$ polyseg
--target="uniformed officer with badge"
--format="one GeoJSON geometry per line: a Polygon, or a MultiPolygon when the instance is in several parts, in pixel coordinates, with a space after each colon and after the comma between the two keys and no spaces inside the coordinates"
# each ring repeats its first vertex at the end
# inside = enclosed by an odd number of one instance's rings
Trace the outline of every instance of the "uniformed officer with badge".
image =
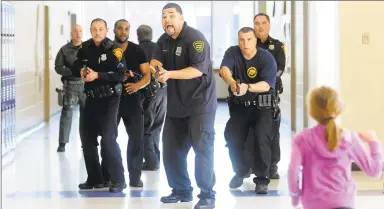
{"type": "Polygon", "coordinates": [[[145,53],[140,47],[140,46],[128,40],[129,39],[130,25],[128,21],[124,19],[116,21],[114,29],[115,37],[115,42],[120,45],[123,50],[123,54],[126,61],[126,70],[124,81],[123,83],[124,87],[120,102],[118,118],[117,117],[118,125],[122,119],[128,135],[127,160],[127,164],[129,175],[129,185],[132,187],[143,187],[143,183],[141,179],[141,174],[143,163],[144,141],[143,143],[144,133],[144,112],[142,107],[143,95],[141,91],[146,86],[147,86],[150,80],[150,76],[149,63],[145,53]]]}
{"type": "MultiPolygon", "coordinates": [[[[269,36],[270,28],[270,19],[268,15],[263,13],[260,13],[254,16],[254,29],[256,33],[257,39],[257,46],[261,48],[269,51],[273,56],[277,64],[276,84],[275,88],[276,98],[279,104],[280,100],[280,94],[283,93],[283,87],[281,77],[285,69],[286,61],[285,49],[285,45],[280,41],[269,36]]],[[[272,154],[272,159],[270,168],[269,179],[279,179],[280,177],[278,173],[278,167],[277,165],[280,160],[280,129],[281,115],[279,106],[278,105],[274,115],[274,135],[273,140],[271,144],[272,154]]]]}
{"type": "Polygon", "coordinates": [[[253,130],[253,142],[254,164],[252,167],[255,174],[254,183],[256,183],[256,193],[261,194],[266,194],[268,190],[268,185],[270,181],[268,177],[271,158],[271,151],[270,142],[273,136],[273,105],[276,105],[273,101],[275,83],[276,79],[276,63],[272,55],[267,51],[256,47],[256,37],[254,29],[249,27],[244,27],[238,31],[238,37],[239,45],[230,47],[226,52],[221,64],[220,75],[229,86],[228,90],[230,95],[228,101],[230,117],[226,125],[224,134],[235,175],[230,182],[230,188],[237,188],[242,185],[244,176],[248,174],[249,170],[249,166],[246,162],[243,153],[249,129],[253,130]]]}
{"type": "MultiPolygon", "coordinates": [[[[151,75],[151,83],[147,86],[148,94],[146,94],[143,104],[144,114],[144,159],[143,170],[148,170],[153,171],[159,169],[160,165],[160,148],[159,150],[160,135],[163,125],[165,117],[167,104],[166,83],[160,83],[151,75]]],[[[152,28],[147,25],[140,25],[137,30],[137,35],[140,47],[145,51],[147,56],[150,61],[152,58],[153,49],[156,47],[156,43],[152,42],[152,28]]]]}
{"type": "Polygon", "coordinates": [[[71,37],[71,42],[66,44],[61,48],[57,54],[55,61],[55,71],[62,76],[61,80],[63,83],[63,89],[64,93],[63,98],[62,110],[60,118],[59,139],[59,147],[57,148],[57,152],[64,152],[66,143],[68,143],[72,124],[73,109],[76,104],[79,104],[80,115],[79,120],[79,128],[80,138],[82,141],[83,135],[84,113],[84,109],[86,97],[84,93],[84,82],[79,78],[72,75],[71,68],[76,58],[78,50],[81,46],[82,40],[82,27],[76,24],[72,26],[71,37]]]}
{"type": "Polygon", "coordinates": [[[159,67],[159,75],[158,80],[163,83],[167,82],[167,113],[163,130],[163,161],[169,186],[173,189],[169,196],[162,197],[161,202],[166,203],[187,202],[192,201],[192,188],[187,169],[187,156],[192,146],[195,153],[195,177],[198,186],[201,190],[198,203],[193,208],[198,209],[209,209],[215,207],[215,192],[213,188],[216,182],[214,170],[214,125],[217,103],[215,83],[210,56],[210,47],[204,35],[199,31],[186,24],[181,7],[174,3],[168,3],[162,9],[162,25],[165,32],[159,39],[151,63],[151,71],[155,74],[155,68],[159,67]]]}
{"type": "Polygon", "coordinates": [[[72,69],[73,75],[81,77],[85,83],[84,87],[87,97],[85,107],[83,150],[84,158],[88,176],[86,182],[79,185],[80,189],[102,188],[110,185],[109,192],[122,192],[126,186],[120,148],[116,141],[117,135],[117,116],[122,88],[121,82],[124,77],[124,73],[126,69],[122,49],[115,46],[114,42],[106,37],[108,31],[107,24],[103,19],[97,18],[92,21],[90,30],[92,37],[90,40],[84,42],[78,52],[76,60],[72,69]],[[103,179],[101,167],[99,160],[98,147],[98,142],[97,138],[100,133],[102,138],[101,143],[104,150],[104,160],[107,161],[111,184],[103,179]]]}

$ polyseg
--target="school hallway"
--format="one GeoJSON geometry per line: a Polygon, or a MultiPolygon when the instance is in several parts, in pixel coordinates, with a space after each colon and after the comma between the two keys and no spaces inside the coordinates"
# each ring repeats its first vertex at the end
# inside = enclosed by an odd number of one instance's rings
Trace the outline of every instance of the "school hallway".
{"type": "MultiPolygon", "coordinates": [[[[25,137],[18,145],[14,153],[14,159],[3,165],[2,180],[2,209],[18,209],[22,208],[35,209],[102,209],[106,208],[121,209],[126,208],[157,209],[192,208],[198,200],[196,196],[199,192],[194,179],[194,151],[190,150],[188,161],[189,173],[194,189],[194,198],[193,203],[161,204],[160,197],[170,192],[163,167],[158,171],[144,171],[142,178],[145,186],[141,189],[133,189],[128,187],[123,193],[117,194],[109,193],[107,189],[90,190],[80,191],[78,185],[86,180],[86,172],[77,127],[78,111],[74,115],[70,142],[66,147],[66,152],[57,154],[59,118],[61,113],[55,115],[47,125],[25,137]]],[[[217,180],[214,190],[217,192],[216,209],[242,209],[247,208],[270,209],[286,209],[291,208],[290,199],[287,191],[286,172],[289,159],[291,134],[288,130],[287,126],[283,124],[281,128],[281,141],[282,159],[279,164],[280,180],[271,180],[269,195],[255,195],[254,190],[255,186],[251,178],[246,179],[242,187],[233,191],[227,186],[234,175],[223,135],[225,125],[228,119],[228,109],[226,103],[220,103],[216,116],[215,169],[217,180]]],[[[374,181],[361,172],[354,172],[354,176],[357,181],[358,194],[357,201],[357,209],[382,209],[384,204],[383,185],[383,180],[374,181]]],[[[119,127],[119,142],[124,162],[126,179],[128,178],[125,153],[127,142],[127,136],[122,123],[119,127]]]]}

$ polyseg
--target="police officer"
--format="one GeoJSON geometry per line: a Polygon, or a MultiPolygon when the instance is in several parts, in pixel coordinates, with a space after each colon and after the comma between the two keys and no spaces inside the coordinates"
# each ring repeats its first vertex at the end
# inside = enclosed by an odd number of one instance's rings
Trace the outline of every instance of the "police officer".
{"type": "Polygon", "coordinates": [[[80,139],[83,139],[84,110],[85,102],[86,97],[83,91],[84,89],[84,82],[79,78],[72,75],[71,68],[73,64],[76,59],[77,52],[81,46],[82,40],[82,27],[76,24],[72,26],[71,37],[71,42],[65,45],[61,48],[57,54],[55,61],[55,71],[62,76],[61,80],[63,83],[63,89],[65,93],[63,99],[63,106],[60,119],[59,138],[59,147],[57,148],[57,152],[65,152],[65,146],[69,141],[69,137],[72,123],[73,109],[76,104],[79,104],[80,108],[80,116],[79,127],[80,139]]]}
{"type": "Polygon", "coordinates": [[[129,175],[129,185],[132,187],[143,187],[143,183],[141,180],[141,174],[143,163],[143,158],[144,144],[143,140],[144,136],[144,112],[142,107],[143,97],[141,90],[148,85],[150,78],[149,62],[144,51],[136,44],[127,40],[129,39],[130,25],[128,21],[124,19],[116,21],[114,29],[115,37],[115,42],[121,45],[126,62],[126,67],[127,69],[125,78],[123,83],[124,87],[123,93],[121,98],[119,112],[117,120],[119,124],[122,119],[128,135],[127,160],[127,164],[129,175]]]}
{"type": "Polygon", "coordinates": [[[265,50],[256,48],[256,37],[254,29],[249,27],[245,27],[239,30],[238,35],[239,45],[230,47],[226,52],[221,64],[220,75],[229,86],[228,90],[230,95],[228,101],[230,117],[226,125],[224,134],[235,175],[230,182],[230,188],[236,188],[242,185],[244,176],[248,173],[249,167],[246,162],[243,154],[244,146],[248,133],[249,128],[252,127],[254,137],[253,145],[254,161],[253,170],[257,177],[253,179],[256,184],[256,193],[261,194],[266,194],[268,190],[268,185],[270,181],[268,177],[269,168],[271,160],[271,153],[270,142],[273,136],[273,126],[272,122],[273,112],[272,108],[273,104],[273,89],[275,85],[276,75],[276,64],[272,55],[265,50]]]}
{"type": "MultiPolygon", "coordinates": [[[[160,134],[163,124],[166,112],[167,101],[166,92],[166,84],[160,83],[151,75],[151,82],[147,87],[150,95],[146,96],[143,104],[144,112],[144,156],[145,162],[143,166],[143,170],[155,170],[159,169],[160,163],[160,152],[159,148],[160,134]]],[[[152,28],[147,25],[140,25],[137,30],[137,34],[140,47],[145,51],[148,58],[150,61],[152,58],[152,53],[155,47],[156,47],[156,43],[152,42],[152,28]]]]}
{"type": "Polygon", "coordinates": [[[108,172],[110,175],[111,185],[109,189],[110,192],[121,192],[126,186],[120,148],[116,141],[117,135],[117,115],[122,87],[121,82],[124,77],[124,73],[126,69],[122,49],[114,45],[114,42],[105,37],[108,31],[107,24],[103,19],[97,18],[92,21],[90,30],[92,37],[90,40],[84,42],[78,52],[76,61],[72,70],[74,75],[82,78],[85,82],[84,88],[87,96],[85,107],[83,151],[85,163],[88,175],[87,181],[79,185],[79,189],[84,189],[101,188],[105,186],[100,164],[99,161],[97,136],[100,134],[102,138],[101,143],[104,148],[104,157],[108,164],[108,172]]]}
{"type": "MultiPolygon", "coordinates": [[[[280,94],[283,93],[283,87],[281,77],[285,69],[286,60],[285,51],[285,45],[280,41],[269,36],[270,28],[270,19],[268,15],[263,13],[260,13],[254,16],[254,29],[256,33],[257,39],[257,46],[261,48],[269,51],[273,56],[277,64],[277,69],[275,91],[275,95],[279,103],[280,100],[280,94]]],[[[279,105],[275,108],[277,108],[274,119],[274,135],[273,140],[271,144],[272,154],[272,159],[269,174],[269,179],[279,179],[280,177],[278,173],[278,167],[277,165],[280,160],[280,127],[281,117],[279,105]]]]}
{"type": "Polygon", "coordinates": [[[204,35],[199,31],[186,24],[181,7],[174,3],[168,3],[162,9],[162,25],[165,32],[158,40],[151,63],[151,69],[154,74],[157,65],[159,69],[159,75],[158,80],[163,83],[167,82],[167,111],[163,131],[163,161],[168,183],[172,190],[171,195],[160,198],[163,203],[171,203],[192,201],[192,188],[187,169],[187,154],[192,146],[195,153],[195,177],[198,186],[201,190],[198,203],[193,208],[198,209],[215,208],[215,192],[212,187],[215,185],[214,160],[214,123],[217,105],[215,82],[210,55],[210,47],[204,35]]]}

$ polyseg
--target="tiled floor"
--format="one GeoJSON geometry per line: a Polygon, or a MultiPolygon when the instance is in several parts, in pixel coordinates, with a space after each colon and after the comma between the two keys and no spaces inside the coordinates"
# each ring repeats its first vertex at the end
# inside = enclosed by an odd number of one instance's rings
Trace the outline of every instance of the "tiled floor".
{"type": "MultiPolygon", "coordinates": [[[[197,199],[198,188],[195,184],[194,178],[191,179],[195,189],[194,202],[182,204],[160,204],[159,197],[170,192],[163,168],[156,172],[143,172],[144,189],[132,189],[128,188],[121,194],[112,194],[105,190],[79,191],[77,185],[85,180],[86,174],[83,157],[81,153],[76,120],[73,124],[70,144],[68,144],[66,153],[56,153],[59,115],[52,117],[50,124],[29,136],[20,143],[16,150],[14,163],[4,169],[2,174],[2,208],[7,209],[13,208],[22,209],[46,208],[51,209],[101,209],[112,208],[116,209],[139,208],[151,209],[160,208],[192,208],[197,199]]],[[[221,104],[217,113],[216,122],[215,169],[217,177],[217,182],[214,189],[217,193],[217,199],[216,208],[220,209],[247,208],[270,209],[290,209],[290,199],[287,195],[286,170],[290,151],[290,133],[287,127],[282,125],[281,129],[282,135],[281,143],[282,151],[282,159],[280,167],[281,180],[275,180],[271,182],[269,195],[263,196],[253,194],[254,186],[251,178],[247,179],[242,187],[238,190],[229,190],[228,184],[233,174],[223,136],[224,127],[228,117],[228,111],[225,105],[221,104]]],[[[371,180],[358,171],[355,175],[359,191],[356,208],[367,209],[384,209],[383,182],[371,180]]],[[[125,153],[127,138],[123,125],[119,126],[120,136],[118,140],[123,153],[125,153]]],[[[194,158],[194,154],[191,149],[188,159],[190,175],[193,178],[194,158]]]]}

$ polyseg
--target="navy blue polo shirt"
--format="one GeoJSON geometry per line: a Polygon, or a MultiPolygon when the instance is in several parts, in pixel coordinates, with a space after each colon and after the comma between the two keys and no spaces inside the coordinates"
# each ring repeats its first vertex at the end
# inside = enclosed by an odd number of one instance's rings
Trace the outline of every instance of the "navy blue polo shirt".
{"type": "MultiPolygon", "coordinates": [[[[267,82],[271,88],[270,90],[271,94],[274,90],[276,79],[276,75],[277,69],[276,62],[272,54],[265,50],[260,48],[258,48],[256,53],[254,57],[248,60],[244,58],[239,46],[230,46],[225,53],[220,67],[227,66],[231,72],[233,77],[235,80],[240,79],[241,83],[251,84],[263,81],[267,82]]],[[[254,100],[257,94],[248,91],[244,96],[238,97],[241,101],[254,100]]],[[[228,90],[230,95],[234,95],[233,94],[229,86],[228,90]]]]}
{"type": "Polygon", "coordinates": [[[167,116],[181,118],[213,111],[216,111],[217,106],[216,87],[210,56],[210,47],[204,35],[198,30],[188,26],[184,21],[184,25],[178,37],[174,39],[165,33],[160,37],[153,53],[152,58],[162,63],[164,69],[171,71],[174,70],[180,70],[189,67],[197,69],[203,73],[203,76],[191,79],[169,79],[167,82],[168,87],[167,88],[167,116]]]}

